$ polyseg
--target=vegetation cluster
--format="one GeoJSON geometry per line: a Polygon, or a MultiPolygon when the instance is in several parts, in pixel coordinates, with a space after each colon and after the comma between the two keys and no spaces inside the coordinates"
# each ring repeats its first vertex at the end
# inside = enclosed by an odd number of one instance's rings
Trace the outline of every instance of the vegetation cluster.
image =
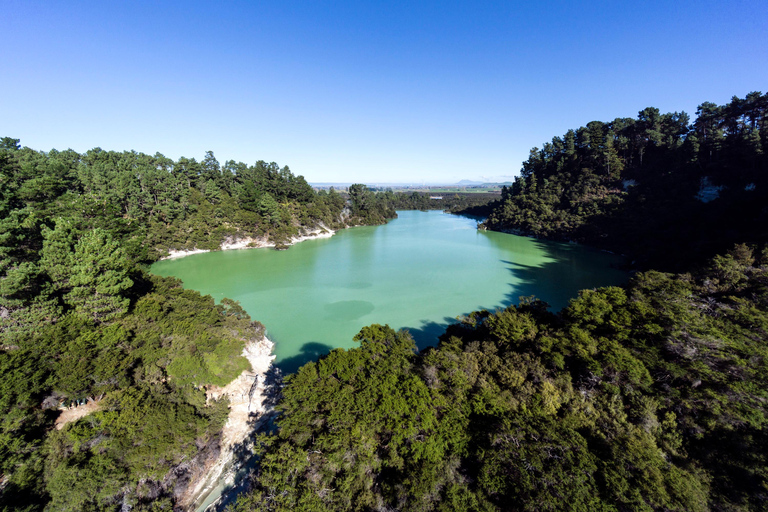
{"type": "Polygon", "coordinates": [[[485,224],[487,228],[558,240],[575,241],[625,254],[636,260],[635,267],[671,270],[685,270],[731,248],[735,243],[757,243],[768,238],[768,153],[765,146],[768,136],[768,94],[754,92],[721,106],[706,101],[699,106],[693,124],[685,112],[661,114],[657,108],[645,108],[635,118],[618,118],[610,122],[595,121],[533,149],[514,183],[502,190],[502,197],[485,224]]]}
{"type": "Polygon", "coordinates": [[[217,436],[228,415],[227,401],[206,402],[206,386],[226,384],[250,365],[241,355],[245,343],[260,338],[262,330],[237,304],[227,300],[216,306],[212,298],[183,288],[178,280],[147,275],[135,270],[130,279],[131,286],[124,290],[96,284],[88,290],[100,305],[119,305],[103,315],[94,314],[92,306],[75,294],[74,304],[67,299],[77,287],[68,287],[60,306],[51,297],[47,316],[38,317],[36,323],[12,336],[5,332],[0,358],[0,470],[3,476],[0,504],[2,510],[37,510],[46,505],[53,510],[111,510],[127,504],[135,510],[153,510],[149,504],[172,504],[176,482],[166,476],[183,461],[193,460],[203,447],[217,451],[217,436]],[[57,431],[52,426],[64,409],[90,403],[99,410],[57,431]]]}
{"type": "Polygon", "coordinates": [[[4,138],[2,158],[3,214],[15,217],[8,222],[19,224],[25,221],[34,229],[43,224],[50,226],[59,218],[67,219],[80,229],[102,228],[110,233],[125,249],[133,261],[153,261],[166,254],[169,249],[218,249],[222,242],[236,238],[263,237],[279,243],[299,234],[302,229],[327,228],[334,229],[352,225],[384,222],[396,215],[390,206],[380,201],[362,185],[354,185],[350,196],[342,196],[333,190],[315,192],[302,177],[293,175],[288,167],[261,161],[252,166],[230,160],[221,165],[210,151],[201,162],[183,157],[174,162],[157,152],[154,156],[141,153],[105,151],[97,148],[82,154],[70,150],[43,152],[20,147],[16,139],[4,138]]]}
{"type": "Polygon", "coordinates": [[[239,501],[236,510],[293,511],[345,510],[482,511],[505,510],[648,511],[764,510],[768,501],[767,419],[768,250],[756,256],[743,244],[694,274],[671,274],[654,271],[638,274],[626,288],[612,287],[584,291],[561,312],[553,315],[542,302],[528,298],[504,310],[475,312],[449,328],[436,347],[417,354],[411,335],[379,325],[366,326],[356,337],[360,348],[338,350],[288,376],[281,402],[277,433],[261,438],[261,461],[253,492],[239,501]]]}

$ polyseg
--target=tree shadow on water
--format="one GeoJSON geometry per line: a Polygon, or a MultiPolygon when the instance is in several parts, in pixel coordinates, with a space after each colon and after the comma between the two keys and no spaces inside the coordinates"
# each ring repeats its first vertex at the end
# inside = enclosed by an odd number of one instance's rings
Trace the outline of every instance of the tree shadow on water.
{"type": "Polygon", "coordinates": [[[302,366],[308,362],[314,361],[330,352],[334,347],[329,345],[317,342],[306,342],[301,348],[299,354],[285,359],[274,364],[286,375],[294,373],[302,366]]]}
{"type": "Polygon", "coordinates": [[[444,317],[443,322],[427,321],[423,321],[420,327],[406,327],[405,329],[410,332],[416,344],[418,350],[421,351],[428,347],[435,346],[438,344],[438,337],[443,334],[448,326],[457,322],[456,318],[444,317]]]}
{"type": "MultiPolygon", "coordinates": [[[[491,311],[507,307],[520,302],[520,298],[533,295],[544,300],[550,300],[557,285],[549,286],[549,282],[554,283],[569,272],[567,267],[571,259],[568,255],[573,248],[566,245],[561,248],[548,242],[535,240],[534,244],[542,256],[542,265],[527,265],[504,259],[499,260],[507,266],[512,276],[509,285],[512,290],[507,293],[500,303],[480,305],[470,311],[466,311],[461,315],[468,315],[472,312],[485,309],[491,311]]],[[[413,337],[419,351],[438,344],[438,339],[445,331],[449,325],[457,323],[457,318],[444,317],[442,321],[422,321],[419,327],[406,327],[413,337]]],[[[506,246],[500,246],[503,250],[507,251],[506,246]]]]}
{"type": "Polygon", "coordinates": [[[536,240],[535,244],[544,256],[538,265],[530,265],[505,259],[499,260],[507,266],[514,282],[508,284],[513,289],[506,294],[504,307],[519,303],[521,297],[533,296],[550,304],[551,310],[556,312],[567,306],[571,299],[577,297],[579,290],[626,283],[627,273],[619,269],[621,258],[590,248],[560,243],[536,240]]]}
{"type": "MultiPolygon", "coordinates": [[[[480,305],[471,311],[465,311],[463,315],[485,309],[491,311],[519,304],[522,298],[532,296],[549,304],[551,311],[556,312],[568,305],[569,300],[576,297],[581,289],[621,284],[627,280],[627,273],[619,269],[621,258],[611,256],[596,250],[574,245],[538,240],[532,240],[533,244],[540,257],[540,263],[536,264],[521,263],[505,259],[499,260],[508,268],[511,278],[508,283],[509,289],[499,303],[480,305]]],[[[441,321],[423,321],[420,327],[406,327],[414,339],[419,351],[431,346],[437,346],[439,336],[443,334],[448,326],[459,321],[455,318],[446,317],[441,321]]]]}

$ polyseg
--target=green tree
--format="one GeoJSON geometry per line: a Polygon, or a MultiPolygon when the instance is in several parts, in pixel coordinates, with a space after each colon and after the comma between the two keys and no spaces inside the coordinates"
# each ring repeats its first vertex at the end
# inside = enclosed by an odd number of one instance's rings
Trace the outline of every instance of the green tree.
{"type": "Polygon", "coordinates": [[[105,322],[115,318],[126,312],[130,301],[124,294],[134,285],[130,275],[131,266],[122,248],[108,233],[99,228],[83,235],[74,248],[69,284],[71,289],[66,296],[66,301],[73,305],[76,313],[81,316],[99,322],[105,322]]]}
{"type": "Polygon", "coordinates": [[[260,197],[258,201],[257,210],[262,216],[266,220],[271,224],[274,225],[280,224],[281,220],[280,210],[280,206],[273,196],[265,191],[260,197]]]}
{"type": "Polygon", "coordinates": [[[20,149],[20,139],[16,139],[9,137],[3,137],[0,140],[0,150],[16,150],[20,149]]]}

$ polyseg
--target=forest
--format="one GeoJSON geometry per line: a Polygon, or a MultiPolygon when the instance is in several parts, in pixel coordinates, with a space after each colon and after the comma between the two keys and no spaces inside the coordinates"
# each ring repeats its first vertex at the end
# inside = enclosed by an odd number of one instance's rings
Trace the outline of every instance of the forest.
{"type": "Polygon", "coordinates": [[[647,108],[638,113],[637,119],[619,118],[609,122],[594,121],[532,149],[513,185],[503,189],[501,199],[485,223],[486,228],[550,239],[578,242],[624,254],[634,260],[633,268],[682,270],[728,250],[738,243],[761,243],[768,238],[768,159],[764,141],[768,140],[768,94],[753,92],[720,106],[706,101],[698,107],[695,122],[684,112],[661,114],[657,108],[647,108]]]}
{"type": "Polygon", "coordinates": [[[352,185],[344,196],[332,190],[315,192],[302,177],[293,175],[289,169],[260,161],[252,166],[230,161],[221,166],[210,151],[200,163],[184,157],[175,162],[161,155],[93,150],[81,155],[71,150],[43,152],[20,146],[19,140],[5,137],[0,144],[0,510],[104,510],[126,505],[135,510],[169,510],[184,474],[172,470],[205,450],[215,450],[218,434],[227,416],[227,402],[206,403],[205,386],[226,384],[250,365],[240,355],[246,342],[260,338],[264,329],[231,300],[215,304],[212,298],[183,288],[178,280],[149,275],[146,266],[174,249],[217,249],[227,238],[260,237],[282,244],[303,231],[382,223],[396,215],[390,204],[363,185],[352,185]],[[63,408],[99,402],[98,411],[58,431],[53,424],[63,408]]]}
{"type": "Polygon", "coordinates": [[[483,228],[591,245],[626,255],[634,276],[626,286],[584,290],[558,313],[533,296],[499,311],[478,311],[457,319],[434,346],[418,353],[410,333],[375,324],[361,329],[354,350],[337,349],[285,378],[274,428],[256,437],[258,464],[247,492],[232,508],[237,511],[405,510],[759,511],[768,508],[768,346],[768,179],[768,161],[762,142],[768,134],[767,95],[753,93],[722,106],[702,103],[692,124],[685,113],[663,114],[649,107],[636,118],[591,123],[532,150],[519,178],[488,206],[489,198],[449,197],[439,206],[423,194],[375,193],[362,184],[343,191],[314,191],[303,178],[274,163],[219,163],[210,151],[201,162],[133,152],[33,150],[6,136],[0,146],[0,510],[96,510],[173,511],[177,491],[188,483],[183,464],[215,448],[229,408],[226,400],[207,402],[204,387],[228,383],[249,364],[240,354],[244,344],[261,336],[264,328],[232,300],[215,301],[183,287],[178,280],[150,275],[146,266],[174,249],[217,249],[228,239],[259,237],[283,245],[306,231],[387,222],[397,209],[438,207],[459,211],[491,210],[483,228]],[[98,410],[61,428],[54,425],[62,407],[98,402],[98,410]]]}

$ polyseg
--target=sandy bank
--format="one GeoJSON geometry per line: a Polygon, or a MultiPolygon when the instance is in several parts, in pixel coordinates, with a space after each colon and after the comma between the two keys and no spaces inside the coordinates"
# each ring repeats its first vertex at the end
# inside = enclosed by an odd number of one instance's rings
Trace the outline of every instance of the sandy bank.
{"type": "Polygon", "coordinates": [[[251,431],[249,421],[251,415],[259,415],[265,412],[263,396],[265,376],[275,357],[272,353],[273,343],[264,336],[261,340],[246,344],[242,354],[250,362],[251,370],[247,370],[223,388],[213,386],[207,392],[208,401],[217,400],[225,396],[229,399],[230,409],[228,420],[223,429],[221,445],[223,451],[244,440],[251,431]]]}
{"type": "MultiPolygon", "coordinates": [[[[236,238],[230,237],[220,245],[220,250],[248,249],[255,248],[276,247],[275,243],[261,237],[250,237],[236,238]]],[[[329,238],[335,234],[335,231],[323,226],[314,230],[309,231],[302,235],[291,238],[285,245],[292,245],[307,240],[321,238],[329,238]]],[[[211,251],[205,249],[177,250],[172,249],[168,251],[169,255],[159,259],[165,260],[178,258],[195,254],[205,253],[211,251]]]]}

